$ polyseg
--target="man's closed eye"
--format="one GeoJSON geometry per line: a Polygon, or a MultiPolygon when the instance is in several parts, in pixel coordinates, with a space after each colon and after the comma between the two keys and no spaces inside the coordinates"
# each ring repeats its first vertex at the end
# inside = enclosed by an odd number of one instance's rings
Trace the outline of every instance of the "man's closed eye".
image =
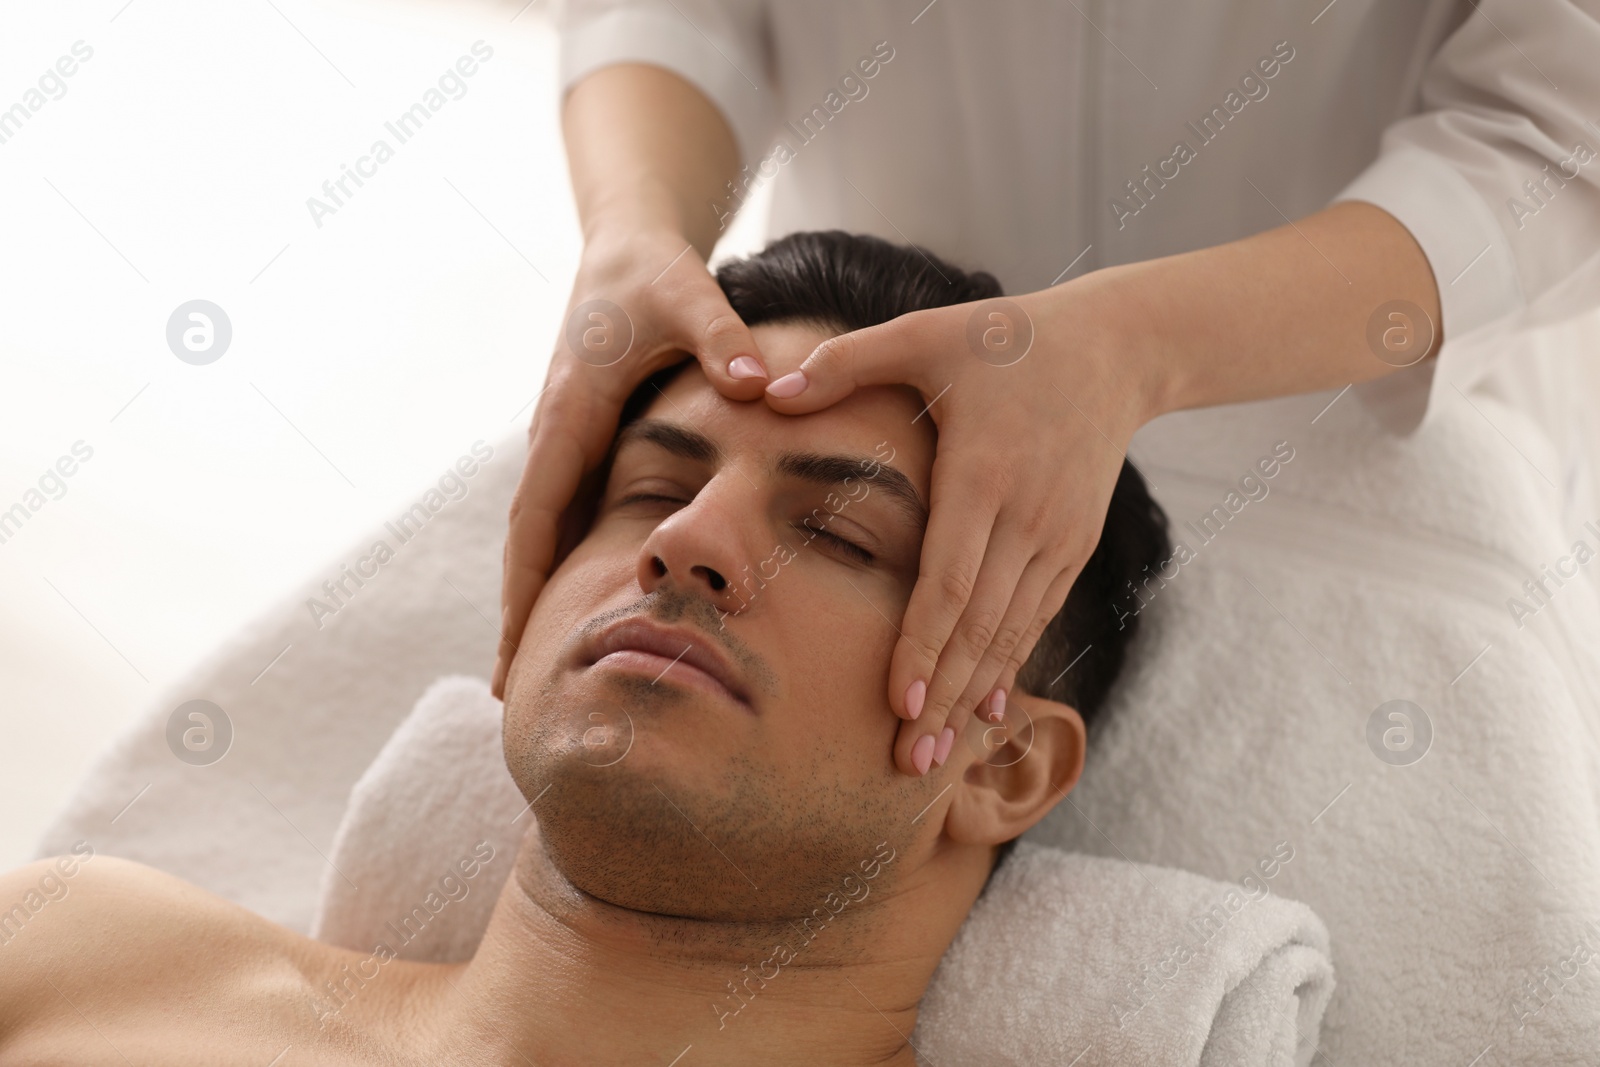
{"type": "MultiPolygon", "coordinates": [[[[798,531],[805,533],[808,541],[820,538],[833,550],[864,565],[870,565],[876,561],[876,556],[865,548],[839,535],[812,523],[812,515],[791,525],[798,531]]],[[[676,507],[686,506],[690,501],[660,493],[638,492],[623,497],[617,501],[615,506],[620,507],[638,503],[670,504],[676,507]]]]}
{"type": "Polygon", "coordinates": [[[812,526],[809,515],[806,520],[796,524],[796,528],[808,532],[809,535],[823,539],[840,550],[863,564],[872,564],[876,558],[870,551],[850,541],[819,526],[812,526]]]}

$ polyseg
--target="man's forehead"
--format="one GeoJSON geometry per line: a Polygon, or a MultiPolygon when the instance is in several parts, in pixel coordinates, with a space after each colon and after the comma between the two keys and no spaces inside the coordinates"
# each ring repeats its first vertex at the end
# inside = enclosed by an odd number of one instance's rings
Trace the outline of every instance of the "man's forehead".
{"type": "Polygon", "coordinates": [[[880,442],[886,442],[901,456],[900,468],[921,486],[931,463],[936,432],[919,395],[910,386],[865,386],[826,408],[800,417],[773,411],[763,400],[733,401],[717,391],[694,360],[689,362],[642,408],[641,417],[687,424],[715,437],[726,437],[728,448],[738,445],[775,451],[787,448],[851,448],[869,452],[880,442]]]}

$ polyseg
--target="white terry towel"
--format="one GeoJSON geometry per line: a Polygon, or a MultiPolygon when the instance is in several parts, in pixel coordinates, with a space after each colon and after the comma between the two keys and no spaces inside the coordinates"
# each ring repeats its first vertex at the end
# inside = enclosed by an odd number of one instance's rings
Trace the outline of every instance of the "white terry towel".
{"type": "Polygon", "coordinates": [[[1047,1063],[1091,1067],[1131,1064],[1194,1065],[1308,1065],[1317,1052],[1321,1021],[1335,985],[1327,931],[1306,905],[1271,894],[1269,879],[1250,877],[1245,885],[1223,883],[1178,870],[1060,850],[1023,841],[1000,867],[934,974],[913,1040],[933,1063],[1017,1067],[1047,1063]]]}
{"type": "MultiPolygon", "coordinates": [[[[911,1042],[928,1062],[970,1065],[1042,1064],[1305,1065],[1311,1060],[1333,983],[1327,931],[1308,907],[1270,892],[1283,859],[1269,856],[1235,885],[1179,871],[1022,843],[994,876],[935,973],[911,1042]]],[[[504,764],[500,739],[501,707],[480,679],[456,676],[435,681],[355,786],[324,877],[312,936],[360,951],[386,941],[403,959],[462,960],[475,951],[535,805],[526,805],[504,764]]]]}

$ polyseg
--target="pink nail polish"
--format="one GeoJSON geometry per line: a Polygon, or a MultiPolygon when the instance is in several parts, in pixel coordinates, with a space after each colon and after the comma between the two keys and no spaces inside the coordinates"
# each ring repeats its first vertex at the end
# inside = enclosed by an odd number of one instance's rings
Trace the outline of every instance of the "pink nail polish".
{"type": "Polygon", "coordinates": [[[729,376],[735,379],[744,379],[766,377],[766,371],[760,362],[749,356],[740,356],[728,363],[728,370],[729,376]]]}
{"type": "Polygon", "coordinates": [[[989,706],[989,718],[991,722],[999,723],[1003,718],[1006,706],[1006,694],[1004,688],[997,688],[991,695],[988,702],[989,706]]]}
{"type": "Polygon", "coordinates": [[[933,754],[933,760],[935,764],[942,767],[945,763],[950,753],[955,737],[954,728],[946,726],[941,732],[936,743],[933,754]]]}
{"type": "Polygon", "coordinates": [[[905,696],[905,708],[910,719],[915,720],[920,714],[923,707],[927,686],[923,680],[918,679],[908,686],[905,696]]]}
{"type": "Polygon", "coordinates": [[[805,390],[808,384],[806,376],[801,371],[795,371],[781,377],[768,385],[766,391],[776,397],[781,398],[791,398],[797,396],[805,390]]]}
{"type": "Polygon", "coordinates": [[[911,759],[919,775],[925,775],[929,768],[933,755],[936,742],[933,735],[924,735],[915,742],[911,751],[911,759]]]}

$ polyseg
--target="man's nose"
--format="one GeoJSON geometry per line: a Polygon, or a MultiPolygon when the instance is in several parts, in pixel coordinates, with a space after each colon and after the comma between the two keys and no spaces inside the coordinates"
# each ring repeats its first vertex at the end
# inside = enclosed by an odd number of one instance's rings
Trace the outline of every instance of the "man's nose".
{"type": "Polygon", "coordinates": [[[645,541],[638,558],[638,582],[646,594],[669,582],[682,591],[698,593],[722,611],[737,612],[746,602],[739,582],[748,560],[742,546],[755,502],[726,499],[707,485],[691,502],[659,523],[645,541]]]}

